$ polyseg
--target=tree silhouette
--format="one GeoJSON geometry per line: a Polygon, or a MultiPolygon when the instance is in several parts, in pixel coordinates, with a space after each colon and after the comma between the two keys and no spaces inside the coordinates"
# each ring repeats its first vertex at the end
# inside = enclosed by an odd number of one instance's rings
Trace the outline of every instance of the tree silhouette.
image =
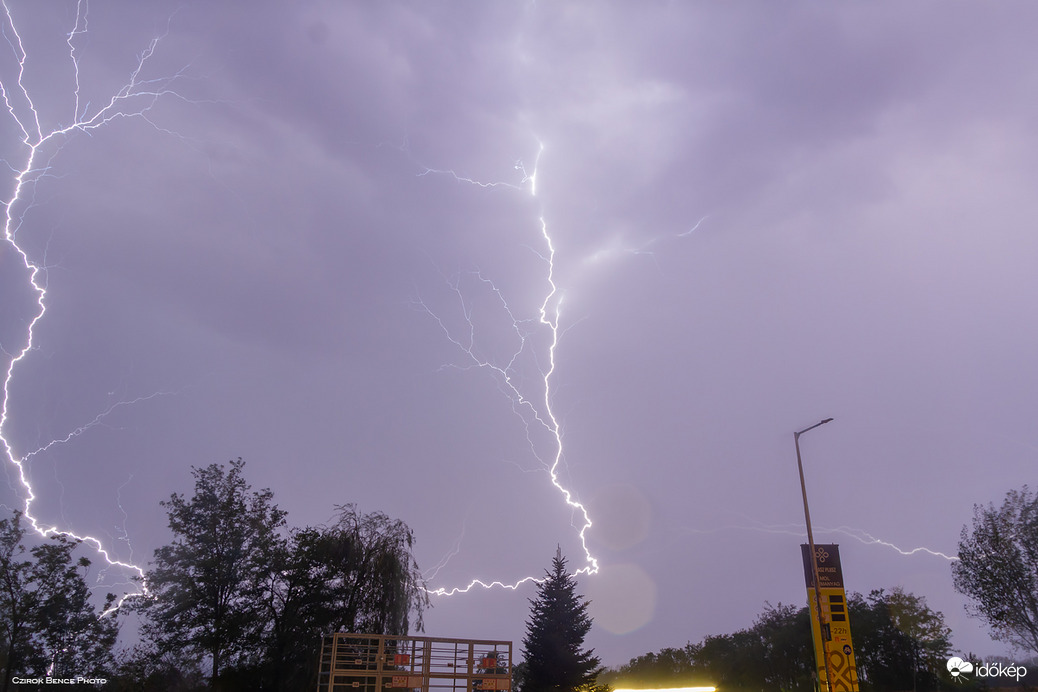
{"type": "Polygon", "coordinates": [[[592,620],[587,611],[590,601],[576,594],[576,580],[567,572],[566,563],[559,548],[544,581],[537,586],[537,598],[531,600],[531,615],[527,625],[527,633],[523,641],[524,657],[523,692],[571,692],[575,690],[593,688],[600,668],[600,659],[593,655],[593,650],[583,650],[583,642],[592,625],[592,620]]]}
{"type": "MultiPolygon", "coordinates": [[[[678,687],[709,684],[733,692],[808,692],[816,688],[813,675],[815,665],[808,608],[779,604],[775,606],[768,604],[752,627],[729,634],[707,636],[699,643],[689,643],[681,649],[669,648],[632,659],[625,665],[603,674],[600,679],[621,687],[678,687]]],[[[950,632],[941,613],[930,609],[924,598],[895,587],[892,591],[874,590],[867,597],[857,593],[848,594],[848,603],[859,683],[863,692],[882,690],[938,690],[943,682],[940,676],[947,658],[950,632]]]]}
{"type": "MultiPolygon", "coordinates": [[[[20,522],[20,515],[16,513],[12,518],[0,520],[0,668],[3,672],[2,690],[7,690],[14,676],[64,678],[70,676],[105,677],[114,664],[113,649],[118,633],[118,625],[114,614],[100,618],[89,600],[90,591],[83,575],[91,563],[85,558],[74,559],[73,552],[80,542],[59,534],[28,549],[23,541],[26,532],[20,522]]],[[[112,606],[116,597],[109,593],[105,605],[106,609],[112,606]]]]}
{"type": "Polygon", "coordinates": [[[959,544],[958,560],[952,567],[955,589],[974,600],[974,606],[967,611],[986,621],[992,629],[995,637],[1038,654],[1038,497],[1025,485],[1021,491],[1011,490],[1000,508],[975,506],[972,532],[963,527],[959,544]]]}
{"type": "Polygon", "coordinates": [[[261,638],[262,619],[259,604],[263,601],[267,570],[263,558],[272,552],[272,545],[280,540],[278,530],[284,523],[285,513],[276,507],[270,489],[252,492],[242,473],[244,462],[240,459],[231,462],[230,469],[216,464],[191,470],[195,480],[195,495],[189,500],[176,493],[160,504],[167,509],[170,527],[175,537],[173,543],[155,550],[154,568],[147,577],[152,597],[143,604],[148,620],[142,629],[160,652],[208,659],[211,672],[211,683],[215,685],[225,667],[253,653],[261,638]]]}
{"type": "Polygon", "coordinates": [[[264,638],[264,656],[270,666],[271,689],[298,689],[309,688],[322,635],[338,631],[384,634],[407,634],[412,626],[421,632],[423,612],[430,603],[421,573],[413,556],[413,533],[407,525],[380,512],[364,514],[351,504],[338,507],[338,519],[332,526],[317,528],[309,527],[293,532],[290,541],[276,544],[272,555],[266,558],[268,586],[259,604],[266,627],[264,638]]]}
{"type": "Polygon", "coordinates": [[[244,463],[240,459],[229,464],[192,469],[196,489],[190,500],[177,493],[161,504],[168,513],[173,542],[156,550],[152,569],[148,574],[149,597],[138,599],[144,639],[122,666],[122,678],[129,684],[144,678],[144,689],[189,689],[205,665],[211,690],[309,690],[316,682],[316,666],[322,636],[337,631],[406,635],[411,627],[421,630],[424,609],[429,606],[428,593],[412,552],[415,537],[407,524],[379,512],[363,514],[353,505],[339,506],[335,523],[285,532],[286,513],[276,507],[271,490],[252,491],[243,474],[244,463]]]}

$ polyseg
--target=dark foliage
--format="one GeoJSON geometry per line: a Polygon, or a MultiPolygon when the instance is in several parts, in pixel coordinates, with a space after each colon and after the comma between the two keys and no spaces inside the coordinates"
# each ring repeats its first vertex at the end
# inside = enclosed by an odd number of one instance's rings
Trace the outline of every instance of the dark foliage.
{"type": "Polygon", "coordinates": [[[966,610],[987,622],[996,638],[1009,642],[1015,646],[1038,653],[1038,497],[1025,486],[1019,491],[1011,490],[1000,508],[975,506],[972,530],[963,527],[959,544],[958,560],[952,567],[955,588],[974,602],[966,610]]]}
{"type": "Polygon", "coordinates": [[[270,489],[252,493],[242,474],[244,463],[240,458],[227,469],[217,464],[191,470],[195,480],[195,495],[189,500],[176,493],[161,505],[166,508],[174,542],[155,551],[154,566],[147,577],[152,597],[143,603],[147,619],[142,631],[160,654],[208,660],[212,681],[218,681],[225,668],[246,662],[257,655],[263,624],[260,608],[269,567],[262,559],[271,554],[286,514],[275,506],[270,489]]]}
{"type": "MultiPolygon", "coordinates": [[[[808,608],[780,604],[767,607],[750,628],[730,634],[709,636],[696,644],[689,643],[683,648],[669,648],[633,659],[627,664],[603,675],[602,679],[618,686],[673,687],[695,685],[713,685],[730,691],[811,692],[815,686],[813,672],[815,665],[808,608]]],[[[860,683],[862,691],[936,689],[943,683],[938,673],[947,655],[949,630],[944,626],[942,613],[930,611],[922,598],[895,589],[891,592],[873,591],[868,598],[853,593],[849,599],[851,627],[860,683]]]]}
{"type": "Polygon", "coordinates": [[[864,689],[932,690],[940,687],[950,646],[950,631],[944,624],[943,613],[931,610],[926,604],[925,599],[896,588],[888,593],[883,590],[872,591],[867,598],[853,593],[848,602],[858,675],[864,689]]]}
{"type": "Polygon", "coordinates": [[[589,602],[576,594],[576,581],[568,572],[560,549],[553,560],[552,568],[546,571],[546,579],[537,586],[537,597],[531,600],[531,614],[523,644],[524,649],[523,692],[571,692],[575,690],[595,688],[597,674],[600,670],[600,659],[593,655],[593,650],[583,650],[583,642],[593,623],[587,611],[589,602]]]}
{"type": "MultiPolygon", "coordinates": [[[[0,665],[3,671],[2,690],[7,690],[13,677],[36,677],[50,675],[57,678],[81,676],[89,678],[107,678],[114,667],[113,648],[119,631],[114,613],[101,617],[89,600],[90,593],[84,578],[91,562],[85,558],[74,559],[73,553],[80,542],[62,535],[55,536],[29,548],[24,544],[25,532],[17,512],[12,518],[0,520],[0,665]]],[[[112,607],[115,597],[109,593],[105,603],[105,611],[112,607]]]]}
{"type": "Polygon", "coordinates": [[[339,506],[337,519],[331,526],[301,529],[284,534],[285,514],[275,506],[271,490],[252,492],[244,477],[241,459],[226,467],[216,465],[194,470],[195,494],[190,500],[175,494],[165,503],[175,541],[157,550],[149,580],[151,598],[139,600],[145,643],[123,660],[116,690],[197,690],[202,683],[219,690],[309,690],[316,682],[316,664],[322,635],[337,631],[357,631],[382,634],[406,634],[412,626],[421,630],[423,612],[430,602],[412,552],[414,537],[408,526],[381,513],[361,514],[353,505],[339,506]],[[203,664],[209,675],[200,675],[203,664]]]}
{"type": "Polygon", "coordinates": [[[211,689],[201,668],[197,663],[184,657],[168,655],[164,656],[158,655],[153,646],[139,645],[130,651],[124,652],[118,665],[116,673],[105,688],[105,692],[200,692],[211,689]]]}
{"type": "Polygon", "coordinates": [[[267,625],[264,638],[265,679],[269,680],[273,689],[301,689],[316,680],[315,659],[322,635],[337,631],[382,634],[407,634],[413,624],[415,629],[422,630],[422,615],[429,602],[422,577],[412,553],[414,538],[406,524],[380,513],[361,514],[353,504],[339,507],[337,521],[329,527],[303,529],[294,532],[288,542],[279,543],[269,558],[270,569],[262,608],[267,625]]]}

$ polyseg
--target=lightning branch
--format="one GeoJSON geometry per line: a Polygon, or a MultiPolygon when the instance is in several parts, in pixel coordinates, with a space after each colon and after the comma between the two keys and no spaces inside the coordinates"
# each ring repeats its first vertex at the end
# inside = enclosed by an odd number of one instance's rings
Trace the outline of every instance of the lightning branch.
{"type": "MultiPolygon", "coordinates": [[[[418,298],[415,305],[434,320],[446,337],[464,356],[465,364],[459,367],[483,370],[493,376],[501,390],[510,401],[514,412],[522,422],[531,452],[547,473],[550,482],[577,518],[574,525],[584,553],[585,565],[575,573],[594,574],[600,567],[587,545],[586,534],[592,523],[587,510],[560,480],[560,471],[564,461],[564,447],[561,426],[553,408],[553,378],[557,368],[556,357],[561,333],[562,295],[555,281],[555,247],[543,214],[539,219],[539,233],[543,249],[535,252],[543,263],[546,289],[535,318],[521,318],[516,315],[506,297],[492,279],[475,270],[467,275],[493,292],[501,311],[507,318],[518,345],[514,351],[498,361],[478,354],[471,304],[462,288],[460,275],[447,279],[448,286],[455,296],[466,327],[462,330],[452,330],[440,316],[418,298]],[[518,369],[518,362],[534,348],[535,336],[546,335],[547,344],[539,358],[547,363],[541,370],[536,393],[528,393],[518,369]],[[548,434],[553,449],[549,456],[538,451],[533,432],[537,427],[548,434]]],[[[473,185],[483,189],[501,187],[519,190],[528,189],[532,197],[537,195],[537,168],[545,147],[541,143],[531,172],[520,159],[514,167],[521,175],[520,182],[483,182],[461,175],[450,169],[424,168],[418,175],[445,175],[460,183],[473,185]]],[[[430,589],[430,594],[446,596],[467,592],[476,587],[515,589],[528,582],[540,582],[540,578],[529,576],[513,582],[473,579],[465,586],[430,589]]],[[[455,546],[451,556],[460,549],[455,546]]],[[[442,559],[436,571],[445,563],[442,559]]]]}
{"type": "Polygon", "coordinates": [[[78,0],[74,20],[66,36],[67,62],[73,77],[72,107],[63,125],[47,129],[25,74],[30,61],[15,15],[7,0],[2,0],[0,20],[3,35],[17,65],[15,77],[0,77],[0,98],[10,121],[20,135],[21,157],[17,163],[6,162],[13,176],[9,195],[2,203],[3,242],[16,254],[27,273],[27,283],[34,307],[26,326],[21,347],[5,352],[8,358],[0,394],[0,450],[9,469],[14,468],[23,499],[22,514],[39,536],[64,535],[92,546],[109,567],[118,567],[137,574],[141,591],[125,594],[105,615],[118,608],[128,597],[148,593],[141,566],[114,558],[99,538],[45,522],[32,511],[37,496],[27,470],[29,460],[56,445],[64,444],[103,422],[116,408],[146,400],[165,392],[114,404],[91,420],[68,433],[28,452],[18,452],[7,428],[11,409],[11,385],[19,369],[36,347],[36,328],[47,312],[46,266],[32,258],[18,238],[27,214],[34,204],[36,189],[42,180],[51,176],[51,164],[69,138],[78,134],[86,134],[122,119],[140,119],[161,132],[173,134],[150,119],[150,112],[161,99],[182,97],[172,88],[182,73],[156,79],[144,79],[144,70],[164,35],[153,39],[140,54],[127,80],[107,101],[96,107],[81,101],[80,84],[80,64],[77,54],[77,38],[88,32],[88,1],[78,0]]]}

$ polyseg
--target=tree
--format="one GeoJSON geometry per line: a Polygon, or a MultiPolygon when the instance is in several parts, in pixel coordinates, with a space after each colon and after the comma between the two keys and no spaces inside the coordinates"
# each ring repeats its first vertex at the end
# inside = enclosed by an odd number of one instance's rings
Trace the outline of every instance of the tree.
{"type": "Polygon", "coordinates": [[[764,651],[759,640],[748,630],[741,630],[732,634],[708,636],[699,645],[693,645],[692,652],[695,663],[695,669],[711,680],[716,686],[732,690],[766,689],[764,678],[764,651]]]}
{"type": "Polygon", "coordinates": [[[122,663],[118,684],[127,689],[196,689],[202,664],[209,670],[209,687],[224,690],[298,690],[316,685],[316,664],[322,635],[341,630],[406,635],[411,627],[421,629],[424,609],[429,606],[428,593],[413,554],[414,536],[406,524],[380,513],[361,514],[354,505],[340,506],[334,524],[283,532],[287,514],[275,506],[270,489],[254,492],[243,476],[244,463],[239,459],[229,464],[192,469],[196,490],[190,500],[177,493],[161,504],[167,511],[174,542],[157,550],[147,580],[149,595],[137,603],[145,619],[142,628],[144,642],[122,663]]]}
{"type": "Polygon", "coordinates": [[[290,543],[275,545],[269,557],[268,585],[261,605],[267,626],[265,655],[270,666],[273,689],[301,689],[307,687],[322,635],[336,631],[362,632],[376,634],[407,634],[412,624],[421,632],[423,612],[430,604],[424,581],[413,555],[414,534],[405,523],[378,512],[363,515],[351,504],[338,507],[338,520],[329,527],[303,529],[293,532],[290,543]]]}
{"type": "Polygon", "coordinates": [[[858,677],[863,689],[936,689],[948,655],[950,631],[944,624],[943,614],[928,607],[924,598],[895,587],[889,594],[882,589],[871,591],[868,597],[852,593],[848,602],[858,677]]]}
{"type": "MultiPolygon", "coordinates": [[[[0,658],[3,670],[3,690],[7,690],[13,676],[30,677],[49,675],[53,677],[105,677],[114,664],[113,650],[118,632],[118,624],[113,614],[101,618],[89,600],[90,591],[84,578],[91,562],[84,557],[74,560],[73,553],[80,542],[63,535],[57,535],[28,549],[23,542],[25,532],[20,523],[20,515],[16,512],[13,518],[0,520],[0,658]],[[32,559],[22,559],[27,552],[32,559]]],[[[105,604],[106,612],[114,602],[115,595],[108,594],[105,604]]]]}
{"type": "Polygon", "coordinates": [[[813,646],[810,633],[811,627],[808,608],[779,604],[775,607],[768,603],[751,630],[760,640],[763,648],[764,676],[766,684],[780,690],[809,689],[812,685],[815,667],[813,646]]]}
{"type": "Polygon", "coordinates": [[[618,687],[653,687],[657,688],[680,687],[688,684],[694,677],[693,645],[690,643],[681,649],[670,647],[665,648],[656,653],[650,652],[632,659],[625,665],[606,671],[598,679],[618,687]]]}
{"type": "Polygon", "coordinates": [[[115,674],[104,687],[105,692],[203,692],[212,688],[206,683],[205,672],[197,665],[187,666],[181,658],[172,654],[158,655],[152,646],[145,643],[141,643],[121,652],[115,674]]]}
{"type": "MultiPolygon", "coordinates": [[[[639,657],[601,677],[627,687],[660,686],[686,686],[690,684],[709,684],[733,691],[744,690],[781,692],[813,690],[814,658],[808,607],[768,604],[750,628],[728,634],[707,636],[698,644],[689,643],[682,649],[669,648],[639,657]]],[[[937,689],[939,680],[936,669],[943,668],[948,649],[949,629],[945,627],[942,614],[929,609],[923,598],[896,588],[889,593],[882,590],[873,591],[867,598],[859,594],[850,594],[848,601],[858,674],[862,690],[937,689]]]]}
{"type": "Polygon", "coordinates": [[[575,690],[594,688],[597,675],[600,671],[600,658],[593,656],[593,650],[582,650],[583,642],[592,625],[592,620],[587,611],[590,601],[576,594],[576,580],[567,572],[566,563],[559,548],[544,581],[537,586],[537,598],[531,600],[531,615],[527,625],[527,633],[523,641],[525,665],[523,692],[571,692],[575,690]]]}
{"type": "Polygon", "coordinates": [[[242,475],[243,460],[231,461],[229,469],[217,464],[191,470],[195,480],[195,495],[189,500],[175,493],[163,503],[175,541],[156,550],[147,581],[151,597],[142,606],[148,621],[141,628],[160,653],[208,660],[214,687],[227,666],[257,657],[264,623],[260,607],[268,584],[268,567],[264,559],[272,554],[281,538],[278,532],[285,522],[285,513],[275,505],[269,488],[253,493],[242,475]]]}
{"type": "Polygon", "coordinates": [[[708,636],[699,644],[689,645],[687,649],[692,660],[691,673],[694,678],[706,680],[717,686],[735,690],[776,690],[811,689],[813,662],[807,607],[801,607],[766,604],[765,610],[750,628],[727,635],[708,636]]]}
{"type": "Polygon", "coordinates": [[[1025,485],[1022,490],[1010,490],[1001,507],[975,505],[972,531],[964,526],[961,533],[958,554],[959,560],[951,566],[955,589],[972,599],[973,605],[967,607],[967,612],[986,621],[996,638],[1038,653],[1038,497],[1025,485]]]}
{"type": "Polygon", "coordinates": [[[879,592],[873,591],[869,599],[858,593],[849,594],[847,603],[858,678],[860,687],[865,690],[907,689],[911,684],[911,658],[905,635],[897,631],[890,618],[889,612],[879,592]]]}
{"type": "Polygon", "coordinates": [[[900,586],[894,588],[885,599],[891,621],[895,628],[906,636],[908,649],[912,668],[912,689],[917,690],[921,683],[931,687],[936,686],[939,672],[946,664],[950,647],[950,638],[951,630],[944,623],[943,613],[928,608],[925,598],[906,592],[900,586]]]}
{"type": "Polygon", "coordinates": [[[324,610],[331,630],[386,634],[407,634],[412,623],[417,631],[423,630],[423,611],[429,604],[428,594],[420,571],[412,553],[414,539],[412,531],[403,521],[395,520],[380,512],[361,514],[353,504],[337,507],[339,514],[336,523],[322,530],[314,531],[311,539],[303,544],[302,556],[320,572],[327,589],[324,610]]]}

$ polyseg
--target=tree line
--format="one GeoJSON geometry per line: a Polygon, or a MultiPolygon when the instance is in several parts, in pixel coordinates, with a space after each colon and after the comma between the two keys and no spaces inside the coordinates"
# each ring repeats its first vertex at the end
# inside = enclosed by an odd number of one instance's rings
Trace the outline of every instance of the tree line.
{"type": "MultiPolygon", "coordinates": [[[[1002,504],[975,505],[972,525],[961,528],[957,559],[951,567],[954,588],[968,599],[966,612],[986,622],[994,638],[1008,643],[1030,658],[1030,670],[1038,671],[1038,497],[1026,486],[1008,492],[1002,504]]],[[[645,654],[603,674],[601,680],[611,683],[682,687],[696,681],[730,690],[813,690],[816,686],[808,607],[768,606],[751,627],[731,634],[708,636],[698,643],[645,654]]],[[[852,593],[847,601],[859,683],[862,691],[964,689],[981,685],[979,678],[953,677],[949,669],[950,632],[941,613],[930,609],[922,597],[898,589],[873,591],[867,596],[852,593]]],[[[1033,672],[1026,682],[1033,684],[1033,672]]]]}
{"type": "MultiPolygon", "coordinates": [[[[414,537],[408,526],[379,512],[363,514],[353,505],[337,506],[335,520],[326,526],[286,529],[286,513],[277,507],[270,489],[254,491],[244,478],[244,461],[239,460],[192,469],[195,485],[192,497],[174,493],[163,503],[174,540],[157,549],[141,586],[145,593],[124,603],[117,611],[102,618],[90,603],[85,578],[90,560],[72,558],[76,542],[62,535],[26,549],[19,516],[0,522],[0,642],[4,691],[13,681],[46,678],[95,680],[81,685],[112,691],[298,690],[315,688],[320,636],[338,630],[400,635],[422,627],[422,616],[430,601],[413,553],[414,537]],[[129,651],[113,653],[120,620],[137,615],[141,641],[129,651]]],[[[109,594],[106,608],[116,599],[109,594]]]]}
{"type": "Polygon", "coordinates": [[[203,667],[213,689],[298,690],[316,681],[316,654],[322,634],[338,631],[406,634],[412,625],[420,630],[428,596],[412,550],[415,537],[408,526],[381,513],[361,514],[353,504],[337,507],[337,518],[330,526],[283,531],[287,515],[274,504],[271,490],[252,491],[243,476],[243,462],[239,459],[226,468],[219,465],[193,469],[195,492],[190,500],[176,493],[163,502],[175,540],[157,550],[147,580],[150,597],[137,599],[134,606],[143,617],[143,646],[133,658],[141,668],[133,678],[164,690],[200,677],[203,667]]]}
{"type": "MultiPolygon", "coordinates": [[[[93,605],[87,581],[91,561],[75,555],[78,542],[62,534],[43,539],[26,529],[18,512],[0,522],[0,690],[44,688],[31,681],[45,677],[87,680],[80,685],[111,691],[294,690],[315,688],[320,637],[335,630],[400,635],[420,629],[429,596],[413,555],[414,535],[406,525],[379,512],[363,514],[353,505],[337,506],[334,521],[319,527],[290,528],[270,489],[253,491],[244,476],[244,461],[192,468],[194,495],[173,494],[162,504],[174,540],[156,550],[141,586],[144,594],[118,605],[110,593],[100,608],[93,605]],[[130,650],[115,651],[119,628],[130,616],[139,619],[139,643],[130,650]]],[[[515,692],[593,692],[627,680],[656,685],[686,685],[696,680],[731,690],[813,690],[813,654],[807,608],[769,604],[750,628],[638,657],[617,669],[604,672],[592,651],[582,648],[592,620],[559,551],[532,601],[521,663],[514,667],[515,692]]],[[[994,636],[1038,655],[1038,498],[1025,487],[1009,493],[1001,506],[975,506],[973,526],[962,529],[953,577],[955,587],[971,600],[966,609],[989,624],[994,636]]],[[[898,589],[851,595],[848,602],[859,679],[863,690],[932,690],[948,683],[949,632],[941,613],[930,610],[923,598],[898,589]]]]}
{"type": "MultiPolygon", "coordinates": [[[[808,608],[780,604],[768,605],[751,626],[731,634],[706,636],[702,641],[639,656],[604,675],[603,680],[622,686],[632,684],[662,686],[712,685],[727,690],[786,691],[815,689],[815,656],[812,644],[808,608]]],[[[876,589],[866,596],[852,592],[847,600],[859,682],[862,690],[935,690],[947,676],[946,670],[942,675],[950,648],[950,630],[944,623],[943,614],[928,607],[923,597],[895,588],[889,591],[876,589]]]]}

